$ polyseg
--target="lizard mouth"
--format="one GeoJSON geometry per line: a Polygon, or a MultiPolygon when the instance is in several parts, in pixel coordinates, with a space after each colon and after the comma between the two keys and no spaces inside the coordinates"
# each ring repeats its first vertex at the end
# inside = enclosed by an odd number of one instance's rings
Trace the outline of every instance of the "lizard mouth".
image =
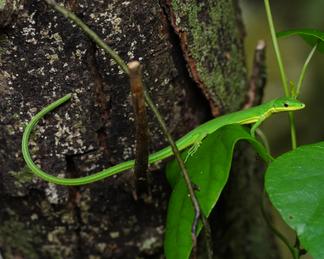
{"type": "Polygon", "coordinates": [[[294,110],[299,110],[305,108],[305,104],[303,103],[301,103],[298,107],[294,107],[293,111],[294,110]]]}

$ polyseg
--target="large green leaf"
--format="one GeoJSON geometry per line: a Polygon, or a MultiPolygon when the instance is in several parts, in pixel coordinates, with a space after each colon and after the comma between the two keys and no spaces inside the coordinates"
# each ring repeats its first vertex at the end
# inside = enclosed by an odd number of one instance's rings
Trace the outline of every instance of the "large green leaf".
{"type": "MultiPolygon", "coordinates": [[[[215,205],[227,181],[231,165],[233,152],[235,144],[240,140],[246,140],[250,142],[264,159],[268,161],[271,160],[266,151],[261,144],[251,137],[248,130],[239,125],[228,125],[207,136],[203,141],[195,154],[187,159],[186,164],[191,180],[199,189],[196,193],[203,212],[207,217],[215,205]]],[[[194,216],[192,204],[184,181],[180,175],[178,166],[176,162],[172,161],[168,165],[166,170],[168,179],[173,187],[173,191],[169,202],[164,246],[165,248],[165,254],[168,259],[185,259],[189,257],[192,247],[191,232],[191,228],[194,216]]],[[[188,152],[184,152],[181,157],[186,158],[188,152]]],[[[202,228],[200,224],[199,230],[202,228]]]]}
{"type": "Polygon", "coordinates": [[[317,48],[318,51],[323,52],[324,52],[324,32],[318,31],[320,30],[310,29],[294,29],[290,30],[284,31],[277,33],[277,37],[286,37],[290,36],[297,35],[303,38],[307,43],[313,47],[318,41],[319,43],[319,44],[317,48]]]}
{"type": "Polygon", "coordinates": [[[319,143],[300,147],[295,150],[278,157],[267,169],[265,187],[273,204],[277,209],[287,224],[291,226],[296,232],[304,248],[312,255],[314,259],[324,259],[324,142],[319,143]]]}

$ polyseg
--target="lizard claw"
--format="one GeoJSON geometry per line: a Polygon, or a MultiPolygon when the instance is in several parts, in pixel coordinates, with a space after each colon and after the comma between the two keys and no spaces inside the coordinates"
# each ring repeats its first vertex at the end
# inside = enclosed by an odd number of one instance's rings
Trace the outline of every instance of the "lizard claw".
{"type": "Polygon", "coordinates": [[[197,151],[201,144],[203,139],[206,137],[206,134],[199,134],[196,140],[193,145],[192,145],[188,151],[187,155],[185,159],[185,163],[187,161],[189,157],[193,156],[196,151],[197,151]]]}
{"type": "Polygon", "coordinates": [[[250,131],[251,136],[254,138],[255,138],[255,129],[252,127],[250,131]]]}

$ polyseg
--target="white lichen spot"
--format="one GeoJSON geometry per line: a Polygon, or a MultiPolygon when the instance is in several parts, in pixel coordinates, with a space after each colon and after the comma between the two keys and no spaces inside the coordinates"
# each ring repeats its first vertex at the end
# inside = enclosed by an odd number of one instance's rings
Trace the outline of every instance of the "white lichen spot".
{"type": "Polygon", "coordinates": [[[35,69],[30,69],[32,70],[28,70],[27,73],[31,75],[34,73],[35,69]]]}
{"type": "Polygon", "coordinates": [[[82,145],[83,147],[84,143],[81,139],[77,139],[76,143],[77,142],[81,147],[82,145]]]}
{"type": "Polygon", "coordinates": [[[130,51],[129,50],[127,54],[129,58],[130,59],[134,59],[134,53],[130,51]]]}
{"type": "Polygon", "coordinates": [[[45,193],[48,199],[51,204],[58,204],[59,199],[58,196],[57,186],[55,184],[49,183],[47,188],[45,189],[45,193]]]}
{"type": "Polygon", "coordinates": [[[54,33],[56,34],[51,35],[49,38],[55,41],[52,42],[57,45],[60,52],[61,51],[63,50],[64,43],[62,39],[62,38],[59,33],[54,33]]]}
{"type": "Polygon", "coordinates": [[[144,43],[146,43],[146,36],[143,34],[139,34],[139,37],[141,40],[142,45],[144,43]]]}
{"type": "Polygon", "coordinates": [[[29,18],[27,18],[30,24],[34,24],[37,22],[34,20],[34,16],[36,12],[37,11],[34,12],[27,17],[29,18]]]}
{"type": "Polygon", "coordinates": [[[107,244],[105,243],[98,243],[96,244],[96,248],[97,248],[99,252],[103,253],[107,247],[107,244]]]}
{"type": "Polygon", "coordinates": [[[151,238],[146,239],[142,244],[140,248],[142,252],[143,251],[151,250],[158,241],[159,240],[155,237],[151,237],[151,238]]]}
{"type": "Polygon", "coordinates": [[[83,50],[83,51],[79,49],[77,49],[73,54],[74,57],[79,60],[82,60],[82,57],[85,55],[86,51],[87,50],[83,50]]]}
{"type": "Polygon", "coordinates": [[[38,109],[35,107],[34,107],[29,110],[32,114],[35,114],[36,113],[38,109]]]}
{"type": "Polygon", "coordinates": [[[119,237],[120,235],[120,233],[118,232],[111,232],[109,233],[110,237],[114,239],[119,237]]]}
{"type": "Polygon", "coordinates": [[[133,152],[133,149],[130,147],[125,147],[123,151],[123,152],[122,156],[124,160],[126,160],[130,159],[131,156],[133,152]]]}
{"type": "Polygon", "coordinates": [[[156,227],[157,233],[162,235],[164,233],[164,229],[165,229],[163,225],[156,227]]]}
{"type": "Polygon", "coordinates": [[[34,213],[34,214],[31,215],[31,220],[34,221],[38,219],[38,215],[34,213]]]}
{"type": "Polygon", "coordinates": [[[89,172],[96,170],[98,167],[98,166],[94,164],[89,166],[88,166],[84,168],[84,171],[89,172]]]}
{"type": "Polygon", "coordinates": [[[70,113],[65,112],[67,113],[64,114],[65,120],[70,120],[71,118],[69,114],[70,113]]]}
{"type": "Polygon", "coordinates": [[[108,10],[105,12],[99,14],[99,16],[90,17],[95,20],[96,23],[106,23],[111,24],[112,28],[110,35],[111,36],[115,36],[122,33],[121,24],[122,19],[118,16],[116,12],[111,12],[109,9],[109,4],[108,6],[108,10]],[[104,21],[99,21],[102,20],[104,21]]]}
{"type": "Polygon", "coordinates": [[[29,43],[36,45],[38,43],[36,39],[35,40],[36,33],[36,29],[34,28],[34,24],[36,23],[34,19],[35,12],[30,15],[29,15],[27,19],[29,23],[29,25],[23,28],[22,31],[22,35],[26,37],[26,42],[29,43]]]}
{"type": "Polygon", "coordinates": [[[44,69],[44,67],[41,67],[35,70],[35,69],[28,70],[27,73],[33,75],[40,75],[45,76],[44,69]]]}
{"type": "Polygon", "coordinates": [[[51,73],[56,73],[58,70],[53,67],[50,67],[52,68],[48,71],[51,73]]]}
{"type": "Polygon", "coordinates": [[[31,39],[27,39],[26,42],[29,43],[34,44],[32,45],[37,45],[38,41],[34,38],[29,38],[31,39]]]}
{"type": "Polygon", "coordinates": [[[162,83],[162,86],[165,86],[169,84],[170,80],[169,78],[165,78],[162,83]]]}
{"type": "Polygon", "coordinates": [[[120,26],[121,22],[121,18],[117,17],[115,17],[112,24],[113,26],[113,30],[117,33],[122,33],[121,27],[120,26]]]}
{"type": "Polygon", "coordinates": [[[181,22],[181,20],[179,16],[176,18],[176,25],[179,25],[181,22]]]}
{"type": "Polygon", "coordinates": [[[59,60],[59,58],[57,54],[52,54],[46,53],[45,56],[49,61],[49,65],[50,64],[52,65],[54,62],[59,60]]]}
{"type": "Polygon", "coordinates": [[[124,72],[119,66],[118,69],[118,73],[119,75],[123,75],[124,73],[124,72]]]}
{"type": "Polygon", "coordinates": [[[45,29],[43,29],[40,31],[40,35],[44,38],[44,37],[48,37],[49,33],[49,30],[45,29]]]}

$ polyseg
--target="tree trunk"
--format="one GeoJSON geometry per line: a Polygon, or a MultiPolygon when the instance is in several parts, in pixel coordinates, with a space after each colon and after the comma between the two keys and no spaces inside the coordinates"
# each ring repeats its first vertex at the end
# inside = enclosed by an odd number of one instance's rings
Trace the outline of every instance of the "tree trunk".
{"type": "MultiPolygon", "coordinates": [[[[132,185],[132,172],[126,172],[99,182],[79,187],[66,187],[50,184],[32,176],[24,165],[20,149],[23,128],[35,113],[51,102],[68,93],[73,93],[72,101],[56,110],[40,123],[32,138],[30,148],[34,159],[44,170],[63,177],[79,177],[93,173],[134,157],[134,123],[128,79],[111,59],[107,56],[75,26],[40,0],[6,1],[0,1],[1,40],[0,85],[0,202],[0,258],[60,258],[163,258],[163,237],[167,206],[170,190],[163,172],[163,166],[151,168],[152,176],[152,202],[143,194],[138,200],[134,200],[132,185]]],[[[143,64],[144,80],[147,88],[164,117],[173,136],[177,138],[212,116],[241,109],[246,101],[247,85],[243,46],[243,31],[236,2],[221,0],[188,1],[182,0],[139,1],[107,0],[67,0],[61,2],[81,18],[127,61],[138,60],[143,64]]],[[[261,190],[254,153],[245,145],[244,152],[239,155],[229,184],[212,218],[216,258],[278,258],[273,247],[273,240],[260,215],[258,208],[261,190]]],[[[151,141],[150,152],[167,145],[152,112],[148,110],[151,141]]]]}

